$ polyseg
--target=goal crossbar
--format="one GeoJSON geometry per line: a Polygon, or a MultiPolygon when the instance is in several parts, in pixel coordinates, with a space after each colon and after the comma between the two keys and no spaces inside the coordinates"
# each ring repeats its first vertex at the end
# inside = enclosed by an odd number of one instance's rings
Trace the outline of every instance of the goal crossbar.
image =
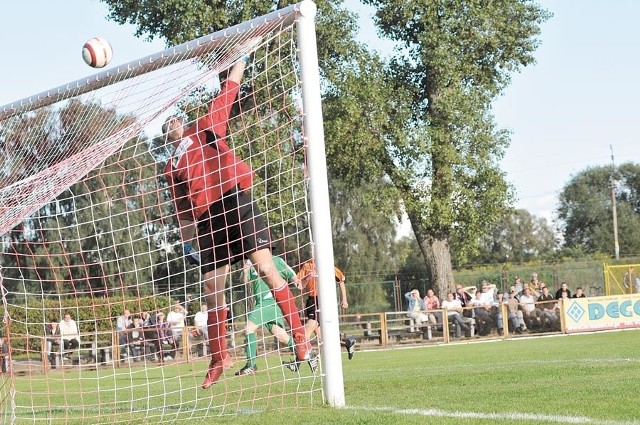
{"type": "Polygon", "coordinates": [[[190,59],[213,51],[228,38],[241,36],[257,26],[262,26],[267,30],[282,25],[288,25],[297,19],[302,10],[310,8],[306,4],[311,2],[306,0],[244,23],[206,35],[191,41],[169,48],[157,53],[102,71],[91,76],[74,81],[0,107],[0,120],[42,107],[119,82],[145,74],[161,68],[178,56],[182,59],[190,59]]]}

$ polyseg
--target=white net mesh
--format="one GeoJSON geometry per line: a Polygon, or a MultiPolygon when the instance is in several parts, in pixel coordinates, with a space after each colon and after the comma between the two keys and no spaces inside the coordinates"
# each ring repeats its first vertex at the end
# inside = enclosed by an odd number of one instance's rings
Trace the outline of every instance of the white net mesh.
{"type": "Polygon", "coordinates": [[[117,423],[155,420],[162,422],[272,408],[295,407],[322,403],[321,376],[304,367],[294,374],[281,365],[293,355],[264,329],[258,330],[258,374],[235,378],[233,373],[245,363],[244,322],[253,301],[241,278],[241,266],[233,268],[225,296],[231,308],[228,343],[237,365],[209,390],[199,388],[208,365],[207,344],[193,321],[203,302],[202,278],[198,269],[189,265],[182,252],[176,217],[162,169],[171,153],[159,132],[165,118],[178,112],[192,120],[202,115],[229,68],[243,53],[250,52],[250,61],[230,122],[228,145],[256,171],[252,193],[267,219],[276,251],[295,271],[310,254],[301,94],[295,35],[295,7],[289,13],[272,15],[241,26],[94,76],[85,81],[0,109],[0,278],[4,315],[3,373],[0,377],[0,413],[5,421],[19,423],[117,423]],[[184,309],[186,316],[183,329],[173,328],[172,340],[164,340],[151,327],[119,333],[118,322],[126,309],[141,322],[158,313],[184,309]],[[47,337],[47,327],[53,322],[67,328],[66,315],[77,324],[79,347],[67,344],[57,335],[47,337]]]}

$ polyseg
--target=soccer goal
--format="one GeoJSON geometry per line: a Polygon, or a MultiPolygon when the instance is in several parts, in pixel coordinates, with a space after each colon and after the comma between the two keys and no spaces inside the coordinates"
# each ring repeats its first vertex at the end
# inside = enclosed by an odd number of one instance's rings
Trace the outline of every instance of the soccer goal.
{"type": "MultiPolygon", "coordinates": [[[[59,87],[0,108],[0,280],[4,318],[0,339],[0,415],[5,423],[161,423],[271,409],[298,408],[323,404],[342,407],[344,400],[333,265],[319,75],[315,33],[316,4],[308,0],[273,13],[59,87]],[[239,264],[232,269],[224,295],[230,308],[227,344],[236,363],[216,384],[204,391],[200,386],[208,365],[207,340],[195,319],[204,302],[201,273],[183,254],[178,223],[162,168],[172,154],[160,130],[166,117],[179,114],[189,123],[202,116],[235,62],[247,54],[250,59],[229,125],[228,144],[256,172],[251,190],[270,228],[276,254],[295,270],[314,254],[318,267],[324,340],[319,371],[302,366],[295,372],[282,365],[294,355],[264,329],[258,330],[257,373],[243,376],[233,374],[246,363],[244,325],[254,299],[239,264]],[[165,327],[157,325],[171,315],[180,319],[165,327]]],[[[304,294],[294,291],[300,310],[304,294]]]]}

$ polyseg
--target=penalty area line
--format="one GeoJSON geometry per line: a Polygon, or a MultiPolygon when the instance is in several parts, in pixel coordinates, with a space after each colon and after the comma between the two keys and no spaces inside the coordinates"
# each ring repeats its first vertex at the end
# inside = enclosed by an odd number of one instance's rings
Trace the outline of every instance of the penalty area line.
{"type": "Polygon", "coordinates": [[[582,416],[554,415],[530,413],[511,412],[497,413],[475,412],[448,411],[437,409],[406,409],[390,407],[360,406],[345,406],[345,408],[353,410],[376,411],[415,416],[436,417],[459,419],[501,420],[524,421],[531,421],[551,423],[580,424],[607,425],[640,425],[639,421],[620,421],[596,419],[582,416]]]}

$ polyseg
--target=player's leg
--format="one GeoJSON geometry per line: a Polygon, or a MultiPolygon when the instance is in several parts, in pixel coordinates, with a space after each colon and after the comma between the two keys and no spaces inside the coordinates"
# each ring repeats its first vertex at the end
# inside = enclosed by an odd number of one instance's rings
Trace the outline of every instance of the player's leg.
{"type": "Polygon", "coordinates": [[[257,340],[255,332],[259,326],[258,321],[254,319],[257,315],[259,318],[259,312],[253,310],[248,317],[245,329],[246,344],[245,348],[245,352],[247,360],[246,364],[240,370],[235,373],[235,375],[246,375],[255,373],[257,369],[256,359],[257,355],[257,340]]]}
{"type": "Polygon", "coordinates": [[[208,310],[207,333],[209,338],[209,346],[211,354],[211,360],[205,381],[202,386],[206,389],[217,381],[224,370],[228,370],[232,365],[232,361],[227,352],[226,341],[226,330],[227,310],[224,297],[224,292],[227,275],[230,267],[227,264],[204,274],[204,285],[205,299],[207,304],[208,310]]]}
{"type": "Polygon", "coordinates": [[[270,331],[274,337],[278,340],[280,344],[284,345],[290,348],[293,353],[295,350],[295,345],[293,337],[288,334],[285,329],[275,324],[271,324],[270,328],[272,329],[270,331]]]}
{"type": "Polygon", "coordinates": [[[305,305],[304,314],[306,318],[305,329],[305,333],[308,340],[311,340],[312,336],[314,333],[318,339],[318,343],[320,342],[319,329],[319,322],[318,301],[317,297],[308,297],[305,305]]]}

